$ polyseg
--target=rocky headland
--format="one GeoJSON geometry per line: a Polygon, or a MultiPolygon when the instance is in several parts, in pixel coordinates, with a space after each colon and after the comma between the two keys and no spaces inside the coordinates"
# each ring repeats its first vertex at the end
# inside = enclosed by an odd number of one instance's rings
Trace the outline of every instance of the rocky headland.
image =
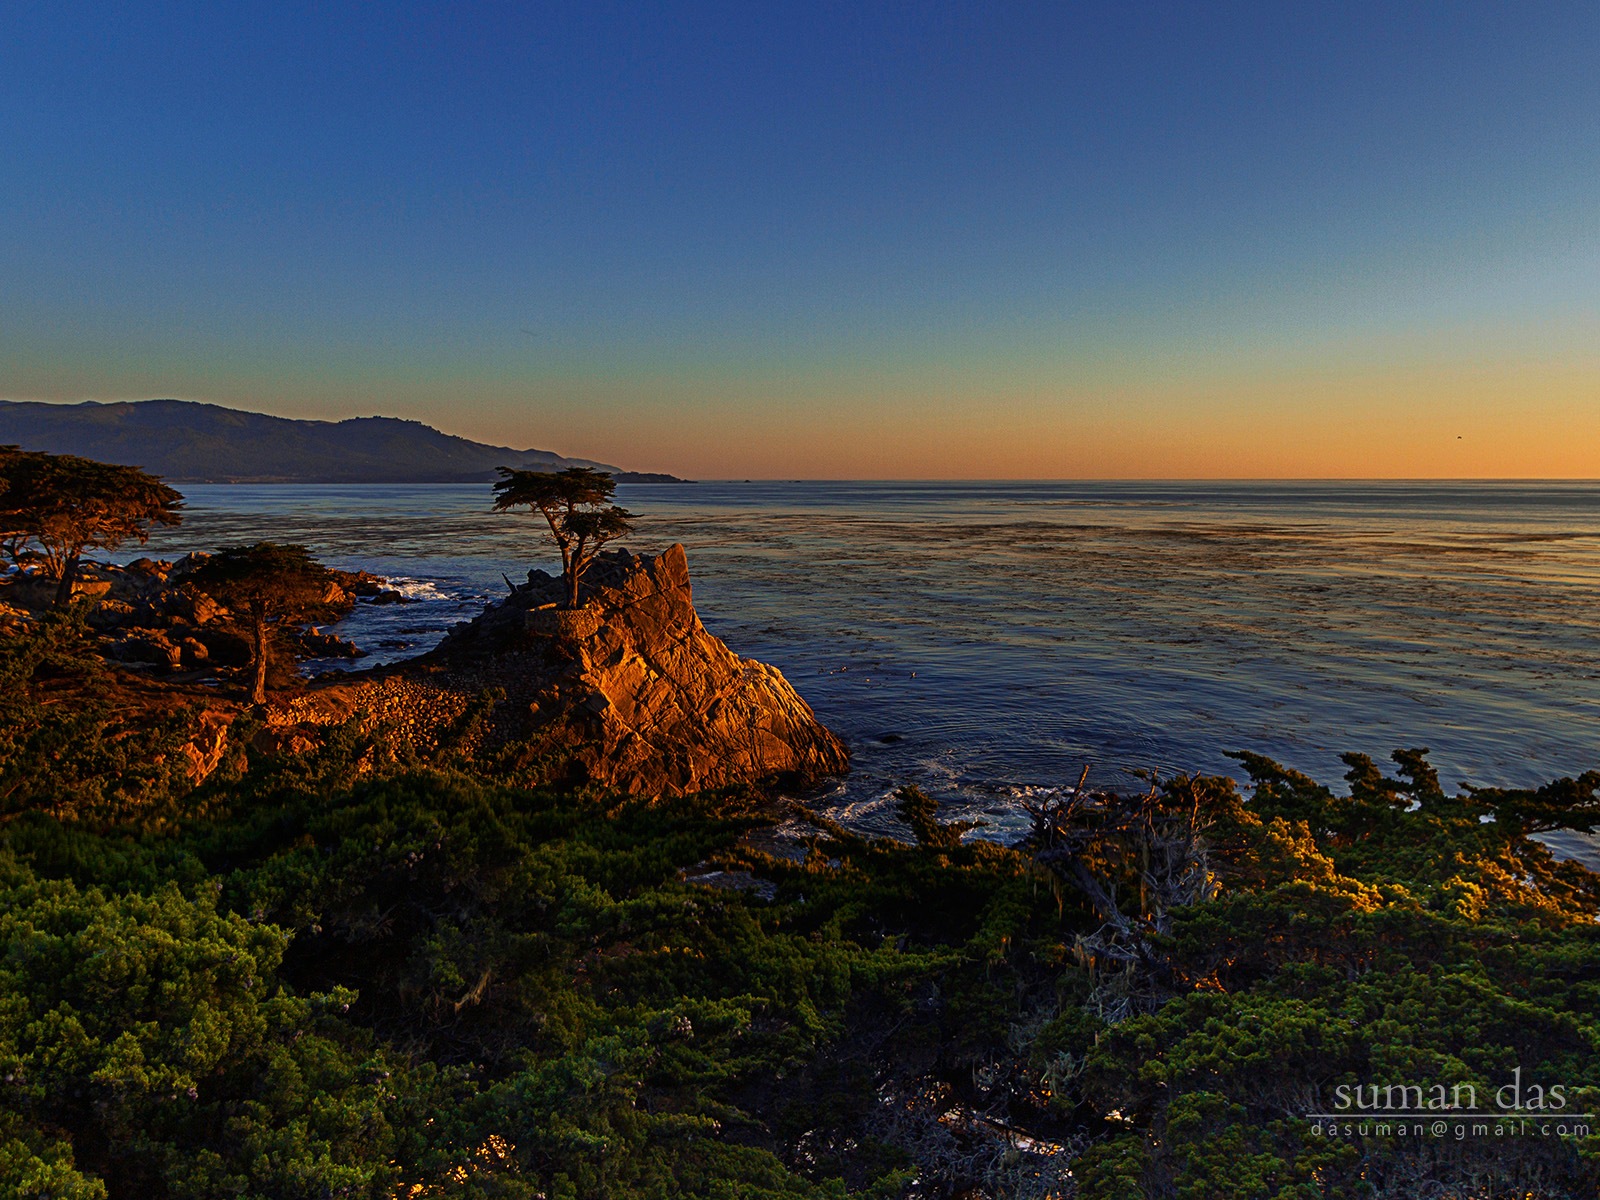
{"type": "Polygon", "coordinates": [[[584,608],[561,609],[562,579],[536,570],[510,594],[471,622],[455,627],[435,650],[417,659],[312,687],[274,707],[274,724],[289,730],[336,722],[364,712],[425,757],[448,745],[474,753],[516,744],[546,758],[556,775],[637,794],[679,794],[770,778],[813,779],[847,770],[848,752],[776,668],[737,655],[704,628],[695,610],[685,551],[676,544],[657,556],[638,555],[622,550],[600,555],[584,577],[584,608]]]}
{"type": "MultiPolygon", "coordinates": [[[[311,750],[330,728],[353,721],[385,731],[392,744],[426,761],[454,754],[535,763],[552,780],[587,782],[633,794],[678,794],[775,778],[810,780],[847,770],[849,754],[776,668],[737,655],[705,629],[695,611],[685,550],[676,545],[655,556],[619,551],[600,555],[584,577],[584,608],[561,609],[562,581],[539,570],[472,621],[456,626],[433,652],[404,662],[312,680],[283,680],[259,716],[258,748],[290,753],[311,750]]],[[[87,617],[99,654],[118,668],[120,707],[168,711],[187,706],[199,721],[190,772],[200,779],[224,756],[230,723],[246,706],[218,684],[249,663],[249,644],[218,605],[185,583],[198,560],[140,560],[121,567],[87,564],[74,593],[93,603],[87,617]]],[[[51,604],[55,585],[15,573],[0,585],[0,631],[23,629],[51,604]]],[[[335,572],[326,599],[331,610],[346,613],[357,603],[397,603],[405,599],[366,572],[335,572]]],[[[302,657],[360,656],[356,645],[312,627],[292,637],[302,657]]]]}

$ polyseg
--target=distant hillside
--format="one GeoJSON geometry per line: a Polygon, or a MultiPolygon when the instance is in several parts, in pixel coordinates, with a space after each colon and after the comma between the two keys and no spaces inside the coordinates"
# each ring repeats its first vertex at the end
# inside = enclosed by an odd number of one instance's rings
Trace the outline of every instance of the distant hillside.
{"type": "Polygon", "coordinates": [[[158,399],[134,402],[62,404],[0,401],[0,444],[135,465],[175,482],[399,483],[466,483],[492,480],[499,465],[548,471],[583,465],[610,472],[621,482],[676,481],[674,476],[623,471],[613,466],[538,450],[491,446],[443,433],[420,422],[388,417],[355,418],[337,422],[289,419],[196,402],[158,399]]]}

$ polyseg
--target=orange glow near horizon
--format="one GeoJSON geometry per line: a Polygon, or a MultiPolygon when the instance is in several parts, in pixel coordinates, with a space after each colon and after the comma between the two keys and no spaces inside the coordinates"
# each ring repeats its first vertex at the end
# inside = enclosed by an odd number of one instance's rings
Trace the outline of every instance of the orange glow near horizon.
{"type": "Polygon", "coordinates": [[[785,390],[718,395],[683,384],[659,389],[653,403],[641,404],[632,387],[593,386],[578,405],[551,399],[528,404],[541,418],[520,417],[516,400],[458,417],[408,405],[408,413],[485,442],[550,447],[564,453],[699,478],[975,479],[998,478],[1600,478],[1600,365],[1523,364],[1369,370],[1313,370],[1267,377],[1114,384],[1068,388],[1038,384],[940,390],[923,384],[881,386],[873,391],[794,395],[785,390]]]}
{"type": "MultiPolygon", "coordinates": [[[[568,375],[557,379],[480,378],[453,385],[437,379],[345,380],[341,386],[305,380],[192,378],[193,388],[175,389],[170,375],[139,380],[139,393],[95,396],[102,401],[173,396],[293,417],[331,419],[379,413],[420,420],[450,433],[519,449],[534,448],[693,478],[979,479],[1600,478],[1600,355],[1581,355],[1563,353],[1359,362],[1357,353],[1298,363],[1122,363],[1117,371],[1045,368],[919,370],[717,376],[709,372],[568,375]]],[[[10,398],[72,401],[96,394],[85,377],[77,394],[12,394],[10,398]]]]}

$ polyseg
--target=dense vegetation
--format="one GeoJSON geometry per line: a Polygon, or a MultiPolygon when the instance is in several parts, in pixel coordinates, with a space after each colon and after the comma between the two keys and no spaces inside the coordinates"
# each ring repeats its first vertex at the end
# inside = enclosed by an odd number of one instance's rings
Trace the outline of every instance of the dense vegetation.
{"type": "Polygon", "coordinates": [[[1487,1097],[1510,1079],[1565,1087],[1570,1112],[1592,1112],[1600,1077],[1600,878],[1552,858],[1531,833],[1596,823],[1598,774],[1532,791],[1445,794],[1420,753],[1399,753],[1394,777],[1351,755],[1347,796],[1248,755],[1249,796],[1219,778],[1167,780],[1144,796],[1072,796],[1036,812],[1034,839],[1014,849],[962,838],[915,789],[901,793],[908,843],[869,840],[744,792],[661,803],[542,789],[462,760],[418,765],[351,725],[310,754],[276,757],[241,748],[196,789],[177,768],[178,718],[137,722],[108,704],[60,703],[63,688],[94,671],[64,616],[0,649],[0,1197],[745,1197],[906,1196],[1260,1197],[1587,1196],[1600,1186],[1596,1138],[1329,1138],[1312,1131],[1342,1085],[1472,1083],[1487,1097]]]}

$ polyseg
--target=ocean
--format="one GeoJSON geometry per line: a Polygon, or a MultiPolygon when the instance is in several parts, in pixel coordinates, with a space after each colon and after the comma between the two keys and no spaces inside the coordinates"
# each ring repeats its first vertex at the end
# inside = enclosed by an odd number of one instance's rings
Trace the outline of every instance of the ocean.
{"type": "MultiPolygon", "coordinates": [[[[683,542],[703,623],[737,652],[775,664],[853,751],[853,771],[809,799],[833,816],[868,832],[894,833],[893,790],[915,783],[943,800],[947,815],[987,821],[982,836],[1011,837],[1027,824],[1018,802],[1076,782],[1086,764],[1091,784],[1138,787],[1143,772],[1240,774],[1225,750],[1250,749],[1336,785],[1343,750],[1385,759],[1394,748],[1427,746],[1445,784],[1528,785],[1600,766],[1600,485],[1588,483],[706,483],[620,486],[617,498],[639,518],[628,546],[643,553],[683,542]]],[[[421,652],[532,568],[559,566],[537,517],[491,513],[489,486],[187,485],[185,524],[123,554],[165,556],[264,539],[304,543],[330,565],[385,574],[416,603],[360,609],[335,629],[372,652],[361,667],[421,652]]]]}

